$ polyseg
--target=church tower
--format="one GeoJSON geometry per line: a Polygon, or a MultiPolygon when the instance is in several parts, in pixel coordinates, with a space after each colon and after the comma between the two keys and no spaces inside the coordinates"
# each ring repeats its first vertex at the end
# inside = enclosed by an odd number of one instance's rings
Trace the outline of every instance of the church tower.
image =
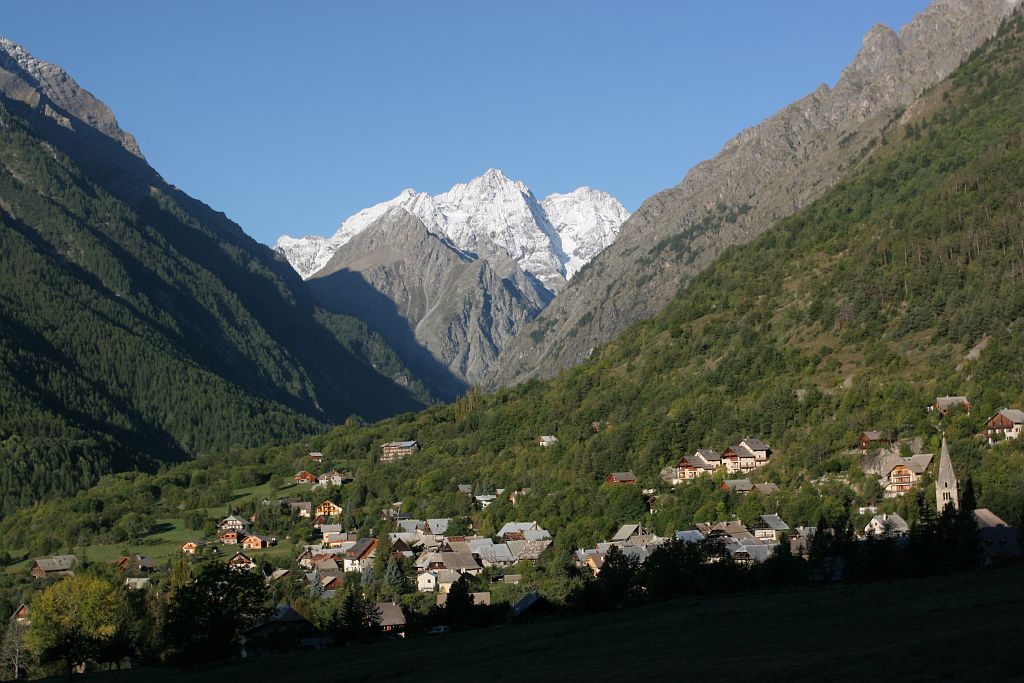
{"type": "Polygon", "coordinates": [[[936,483],[936,496],[937,510],[940,515],[947,505],[952,505],[955,509],[959,509],[958,484],[950,458],[947,442],[943,434],[938,472],[936,483]]]}

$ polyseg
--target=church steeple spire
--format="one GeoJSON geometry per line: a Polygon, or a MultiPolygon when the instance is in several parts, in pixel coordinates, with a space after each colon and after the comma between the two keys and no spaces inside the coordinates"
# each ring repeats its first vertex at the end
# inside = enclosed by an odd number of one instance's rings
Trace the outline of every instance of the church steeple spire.
{"type": "Polygon", "coordinates": [[[943,434],[942,441],[940,459],[936,483],[936,504],[937,510],[940,514],[947,505],[952,505],[955,509],[959,509],[958,483],[953,469],[945,436],[943,434]]]}

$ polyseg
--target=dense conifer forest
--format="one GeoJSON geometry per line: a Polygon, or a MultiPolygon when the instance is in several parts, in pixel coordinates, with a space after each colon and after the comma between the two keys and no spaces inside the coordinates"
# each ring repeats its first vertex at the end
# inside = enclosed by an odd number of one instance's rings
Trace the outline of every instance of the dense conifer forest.
{"type": "Polygon", "coordinates": [[[119,170],[86,172],[61,150],[92,160],[80,150],[88,145],[47,128],[46,120],[7,102],[0,110],[0,384],[0,515],[56,494],[67,495],[96,482],[102,474],[136,468],[154,470],[160,462],[183,460],[202,452],[295,439],[356,413],[371,419],[424,405],[431,396],[402,366],[395,354],[360,321],[319,309],[292,270],[227,219],[163,183],[153,171],[133,157],[130,168],[146,175],[133,181],[151,184],[142,200],[121,190],[129,182],[119,170]]]}

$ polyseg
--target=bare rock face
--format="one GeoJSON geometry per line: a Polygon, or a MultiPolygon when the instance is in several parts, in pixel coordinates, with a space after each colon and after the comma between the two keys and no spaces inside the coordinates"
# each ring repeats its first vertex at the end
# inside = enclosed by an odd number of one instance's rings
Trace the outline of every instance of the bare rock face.
{"type": "Polygon", "coordinates": [[[320,300],[338,312],[357,316],[382,335],[408,365],[440,393],[454,399],[469,384],[480,383],[501,350],[546,304],[546,289],[526,275],[512,259],[500,253],[484,259],[460,250],[451,240],[428,230],[420,219],[403,208],[393,207],[341,246],[326,265],[308,283],[320,300]]]}
{"type": "Polygon", "coordinates": [[[73,129],[71,118],[60,112],[63,111],[99,132],[116,141],[126,150],[142,159],[142,154],[134,137],[120,128],[113,113],[108,107],[79,85],[59,66],[36,59],[21,46],[4,38],[0,38],[0,92],[12,99],[42,112],[66,128],[73,129]]]}
{"type": "Polygon", "coordinates": [[[695,166],[679,185],[652,196],[623,224],[618,239],[572,280],[547,309],[505,348],[488,382],[492,385],[510,385],[534,377],[547,377],[584,360],[595,347],[612,339],[631,323],[655,315],[693,277],[713,261],[728,246],[748,242],[782,218],[814,201],[870,152],[871,147],[894,116],[928,88],[949,75],[973,49],[994,34],[1002,20],[1020,4],[1020,0],[938,0],[898,33],[884,26],[874,26],[865,37],[862,48],[832,89],[824,85],[728,142],[716,157],[695,166]]]}

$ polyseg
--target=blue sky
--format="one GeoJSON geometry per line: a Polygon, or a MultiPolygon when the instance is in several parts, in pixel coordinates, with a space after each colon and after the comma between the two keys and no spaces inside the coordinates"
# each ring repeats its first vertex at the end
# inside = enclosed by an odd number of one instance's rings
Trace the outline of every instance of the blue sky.
{"type": "Polygon", "coordinates": [[[832,86],[874,22],[899,28],[927,5],[925,0],[742,2],[343,2],[71,2],[4,3],[0,34],[22,44],[37,57],[56,63],[112,108],[123,127],[135,135],[151,164],[170,182],[233,218],[258,240],[271,244],[278,235],[330,234],[351,212],[393,196],[406,186],[436,194],[493,166],[527,183],[539,197],[588,185],[613,193],[632,211],[649,195],[677,183],[694,164],[715,154],[725,141],[825,82],[832,86]]]}

